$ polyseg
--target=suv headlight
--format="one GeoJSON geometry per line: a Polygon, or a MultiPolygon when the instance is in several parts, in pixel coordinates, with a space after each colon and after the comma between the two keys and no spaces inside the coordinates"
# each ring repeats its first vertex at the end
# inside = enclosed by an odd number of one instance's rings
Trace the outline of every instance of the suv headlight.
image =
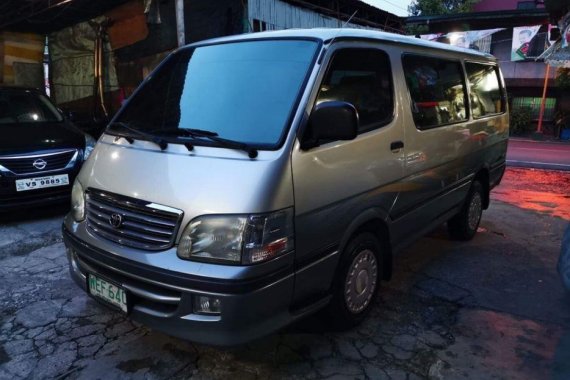
{"type": "Polygon", "coordinates": [[[90,155],[94,148],[96,144],[96,140],[94,138],[87,134],[85,134],[85,148],[83,158],[84,161],[86,161],[90,155]]]}
{"type": "Polygon", "coordinates": [[[202,216],[191,221],[184,230],[177,250],[179,258],[192,260],[192,259],[224,263],[245,264],[254,264],[269,260],[292,250],[294,246],[293,219],[293,209],[287,209],[267,214],[255,215],[221,216],[202,216]]]}
{"type": "Polygon", "coordinates": [[[76,222],[82,222],[85,218],[85,194],[82,186],[76,178],[73,185],[71,195],[71,210],[73,218],[76,222]]]}

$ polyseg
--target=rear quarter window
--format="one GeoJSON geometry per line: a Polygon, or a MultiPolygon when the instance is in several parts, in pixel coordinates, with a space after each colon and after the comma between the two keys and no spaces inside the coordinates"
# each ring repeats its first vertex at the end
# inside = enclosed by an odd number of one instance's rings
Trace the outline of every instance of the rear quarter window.
{"type": "Polygon", "coordinates": [[[498,68],[494,65],[466,62],[465,66],[470,87],[470,97],[471,111],[474,118],[479,118],[504,112],[505,108],[504,100],[501,89],[499,78],[498,68]]]}
{"type": "Polygon", "coordinates": [[[410,54],[405,54],[402,59],[405,78],[410,95],[413,116],[416,126],[420,129],[426,129],[467,120],[468,116],[466,102],[467,96],[462,67],[460,61],[410,54]]]}

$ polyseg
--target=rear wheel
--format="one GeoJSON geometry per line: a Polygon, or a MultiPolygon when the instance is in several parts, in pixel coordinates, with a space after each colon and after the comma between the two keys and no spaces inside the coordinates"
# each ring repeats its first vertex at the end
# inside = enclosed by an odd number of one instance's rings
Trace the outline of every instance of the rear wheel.
{"type": "Polygon", "coordinates": [[[331,323],[338,328],[346,328],[351,327],[361,322],[370,310],[379,287],[382,270],[382,250],[381,245],[375,235],[369,232],[364,232],[355,236],[347,245],[343,253],[335,281],[333,297],[327,311],[331,323]]]}
{"type": "Polygon", "coordinates": [[[466,201],[459,214],[458,214],[447,222],[448,230],[451,238],[458,240],[471,240],[476,233],[481,219],[483,207],[483,201],[484,197],[483,192],[483,187],[479,181],[474,181],[469,191],[466,201]]]}

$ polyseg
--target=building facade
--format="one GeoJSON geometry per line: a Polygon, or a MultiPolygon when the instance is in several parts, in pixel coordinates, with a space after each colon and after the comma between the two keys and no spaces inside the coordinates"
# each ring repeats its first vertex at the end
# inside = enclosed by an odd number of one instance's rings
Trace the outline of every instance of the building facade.
{"type": "Polygon", "coordinates": [[[543,91],[546,78],[547,89],[544,113],[543,117],[546,133],[556,134],[553,124],[558,111],[566,101],[567,96],[563,90],[557,87],[555,79],[557,70],[553,68],[547,71],[547,66],[543,60],[537,59],[552,42],[550,38],[550,18],[542,3],[535,1],[503,0],[481,0],[474,7],[473,12],[469,13],[439,16],[426,16],[410,17],[405,20],[407,25],[426,25],[430,33],[447,36],[459,31],[470,31],[493,30],[492,34],[487,36],[488,52],[494,55],[500,62],[508,91],[511,110],[516,113],[521,108],[530,109],[531,117],[535,127],[538,122],[543,91]]]}
{"type": "Polygon", "coordinates": [[[44,85],[41,73],[44,42],[47,36],[49,48],[49,67],[52,98],[59,106],[75,113],[81,119],[106,121],[120,107],[121,103],[164,58],[179,45],[179,29],[177,25],[177,3],[183,7],[183,33],[185,44],[235,34],[294,28],[338,27],[369,28],[402,33],[402,18],[357,0],[215,0],[145,0],[67,0],[64,7],[55,6],[48,0],[36,0],[32,8],[28,2],[17,0],[5,0],[5,6],[12,13],[0,14],[0,84],[18,83],[23,79],[31,80],[30,86],[39,87],[44,85]],[[37,58],[31,63],[18,56],[14,57],[5,31],[26,33],[17,36],[29,36],[38,41],[37,58]],[[100,73],[104,96],[95,96],[94,48],[102,45],[102,65],[100,73]],[[22,69],[33,63],[40,73],[37,80],[22,69]],[[15,17],[25,13],[28,17],[15,17]]]}
{"type": "MultiPolygon", "coordinates": [[[[546,99],[543,118],[547,125],[553,122],[560,104],[561,99],[564,95],[555,85],[556,69],[547,70],[547,66],[542,60],[536,61],[537,57],[550,45],[549,36],[549,22],[540,18],[534,21],[538,24],[519,25],[523,26],[540,26],[538,32],[530,42],[530,51],[525,60],[512,61],[513,39],[517,37],[514,30],[516,26],[512,25],[499,32],[493,34],[491,44],[491,53],[499,59],[510,97],[511,109],[515,112],[522,107],[530,108],[533,121],[538,122],[545,78],[548,74],[546,99]]],[[[537,1],[517,0],[504,0],[500,1],[488,0],[482,0],[474,6],[474,12],[485,12],[544,11],[544,4],[537,1]]]]}

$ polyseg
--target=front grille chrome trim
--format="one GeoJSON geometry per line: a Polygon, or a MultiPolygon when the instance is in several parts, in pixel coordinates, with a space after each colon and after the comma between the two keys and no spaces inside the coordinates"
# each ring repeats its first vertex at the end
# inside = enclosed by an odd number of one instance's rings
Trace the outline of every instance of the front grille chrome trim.
{"type": "Polygon", "coordinates": [[[40,176],[64,170],[72,169],[76,164],[82,150],[78,149],[69,149],[65,150],[61,150],[39,154],[27,155],[20,155],[0,156],[0,171],[5,175],[13,177],[21,177],[40,176]],[[54,167],[44,170],[40,170],[36,168],[29,170],[30,163],[25,161],[35,159],[39,159],[41,158],[50,160],[48,164],[54,160],[58,160],[54,167]],[[64,156],[69,154],[74,153],[71,157],[67,158],[64,156]],[[55,156],[62,156],[60,157],[53,157],[55,156]]]}
{"type": "MultiPolygon", "coordinates": [[[[167,229],[154,227],[149,227],[139,223],[130,221],[126,221],[122,223],[134,230],[141,232],[145,232],[150,234],[162,236],[166,236],[170,237],[172,232],[167,229]]],[[[100,222],[104,223],[108,221],[112,214],[106,214],[96,211],[90,210],[88,213],[88,217],[94,218],[100,222]]]]}
{"type": "Polygon", "coordinates": [[[164,221],[160,219],[149,216],[143,215],[139,215],[134,212],[122,209],[118,207],[106,205],[95,200],[91,199],[90,201],[91,205],[98,209],[102,211],[109,210],[110,214],[115,213],[120,213],[137,220],[141,222],[145,222],[149,224],[154,224],[160,226],[171,227],[175,227],[177,223],[168,221],[164,221]]]}
{"type": "Polygon", "coordinates": [[[87,229],[90,233],[120,245],[148,251],[156,251],[169,249],[173,246],[179,230],[183,215],[181,210],[144,201],[95,189],[89,188],[86,192],[86,217],[87,229]],[[111,216],[116,214],[120,215],[122,222],[119,227],[113,227],[110,222],[111,216]]]}
{"type": "Polygon", "coordinates": [[[21,159],[38,158],[47,157],[55,155],[63,154],[73,152],[77,152],[77,149],[68,149],[66,150],[61,150],[54,152],[38,154],[30,155],[20,155],[4,156],[0,156],[0,159],[21,159]]]}

